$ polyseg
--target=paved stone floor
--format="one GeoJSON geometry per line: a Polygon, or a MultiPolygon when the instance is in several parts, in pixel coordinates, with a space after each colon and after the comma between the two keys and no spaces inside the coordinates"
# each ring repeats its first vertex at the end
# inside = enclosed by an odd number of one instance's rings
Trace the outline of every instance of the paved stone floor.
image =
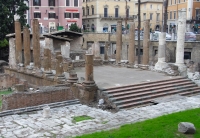
{"type": "Polygon", "coordinates": [[[39,111],[26,114],[16,115],[12,115],[0,118],[0,137],[7,138],[40,138],[49,137],[64,138],[98,131],[105,130],[118,127],[123,124],[132,123],[148,119],[157,117],[162,115],[185,110],[189,109],[198,108],[200,107],[200,96],[195,96],[193,97],[188,97],[184,99],[180,99],[175,101],[166,102],[151,106],[136,108],[129,110],[123,110],[116,113],[113,113],[99,109],[92,108],[85,105],[76,105],[70,106],[51,109],[51,116],[48,118],[43,118],[42,111],[39,111]],[[72,118],[75,116],[79,116],[81,115],[85,115],[95,118],[91,120],[86,120],[81,122],[75,123],[72,122],[72,118]]]}
{"type": "MultiPolygon", "coordinates": [[[[103,66],[94,66],[94,79],[99,88],[105,88],[119,86],[130,84],[141,83],[141,82],[156,81],[166,79],[174,78],[177,76],[168,76],[163,73],[154,72],[147,70],[136,69],[123,67],[105,66],[105,65],[103,66]]],[[[75,68],[77,75],[79,78],[80,81],[80,77],[84,77],[85,79],[85,68],[83,67],[81,68],[75,68]]]]}

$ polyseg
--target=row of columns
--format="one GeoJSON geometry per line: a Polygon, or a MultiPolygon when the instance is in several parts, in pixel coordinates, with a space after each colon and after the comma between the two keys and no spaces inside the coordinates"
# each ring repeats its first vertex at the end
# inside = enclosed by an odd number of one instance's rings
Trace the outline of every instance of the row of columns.
{"type": "MultiPolygon", "coordinates": [[[[39,68],[41,67],[40,58],[40,36],[38,32],[39,32],[39,23],[37,19],[33,19],[33,32],[32,34],[33,38],[32,42],[33,48],[33,55],[34,67],[39,68]]],[[[16,59],[16,64],[18,65],[22,63],[23,63],[22,58],[22,42],[21,25],[19,21],[15,21],[15,36],[16,52],[15,51],[16,59]]],[[[28,28],[26,27],[24,27],[23,30],[23,37],[24,55],[24,66],[26,66],[30,65],[31,60],[30,38],[30,33],[28,28]]]]}
{"type": "MultiPolygon", "coordinates": [[[[144,23],[144,31],[143,48],[143,57],[142,64],[144,65],[148,65],[149,63],[149,48],[150,38],[149,31],[150,27],[149,24],[150,20],[146,20],[144,23]]],[[[134,22],[130,22],[129,35],[129,39],[128,56],[128,60],[130,65],[133,65],[135,61],[135,24],[134,22]]],[[[116,64],[119,64],[121,62],[122,48],[122,21],[118,21],[117,24],[117,28],[116,45],[116,64]]]]}

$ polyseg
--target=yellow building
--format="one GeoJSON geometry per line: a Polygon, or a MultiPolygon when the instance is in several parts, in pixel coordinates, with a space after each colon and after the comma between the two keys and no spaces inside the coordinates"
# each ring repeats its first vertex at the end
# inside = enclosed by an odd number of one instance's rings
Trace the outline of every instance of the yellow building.
{"type": "MultiPolygon", "coordinates": [[[[140,11],[141,21],[141,29],[143,29],[143,21],[147,19],[150,19],[150,29],[153,31],[161,31],[162,21],[162,10],[163,0],[141,0],[140,10],[141,12],[140,11]]],[[[135,9],[134,11],[136,15],[138,12],[138,2],[136,2],[135,5],[135,9]]],[[[137,21],[136,22],[137,24],[137,21]]]]}
{"type": "Polygon", "coordinates": [[[175,34],[176,33],[178,21],[178,14],[181,9],[184,8],[186,9],[186,13],[187,17],[186,16],[187,22],[187,26],[186,31],[194,31],[193,29],[193,25],[200,23],[199,21],[200,17],[200,0],[169,0],[168,3],[168,23],[167,21],[168,27],[168,32],[171,33],[172,33],[173,30],[175,30],[175,34]]]}
{"type": "Polygon", "coordinates": [[[118,20],[122,20],[123,21],[122,23],[125,28],[125,21],[130,22],[128,21],[133,20],[134,16],[134,4],[135,6],[134,0],[89,0],[83,0],[82,6],[83,12],[83,18],[82,16],[83,24],[83,29],[88,31],[103,32],[112,32],[116,31],[116,25],[118,20]]]}

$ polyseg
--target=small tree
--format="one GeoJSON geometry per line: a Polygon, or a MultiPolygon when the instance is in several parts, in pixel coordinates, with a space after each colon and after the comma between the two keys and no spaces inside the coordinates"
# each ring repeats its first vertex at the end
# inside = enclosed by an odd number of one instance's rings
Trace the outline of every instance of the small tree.
{"type": "Polygon", "coordinates": [[[78,27],[76,23],[73,24],[72,23],[69,29],[71,31],[77,32],[81,32],[81,28],[78,27]]]}

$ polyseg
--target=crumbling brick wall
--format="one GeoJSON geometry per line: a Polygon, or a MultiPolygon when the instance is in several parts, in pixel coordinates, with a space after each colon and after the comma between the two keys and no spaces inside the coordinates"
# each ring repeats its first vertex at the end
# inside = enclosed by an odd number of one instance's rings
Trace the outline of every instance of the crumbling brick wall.
{"type": "Polygon", "coordinates": [[[14,74],[11,75],[7,74],[0,74],[0,90],[5,89],[12,87],[17,84],[23,84],[25,87],[26,90],[28,87],[28,82],[26,80],[22,79],[16,78],[14,74]]]}
{"type": "Polygon", "coordinates": [[[34,91],[28,92],[14,92],[13,94],[7,95],[2,96],[2,110],[8,110],[13,109],[26,107],[39,105],[44,104],[46,104],[56,102],[60,102],[62,101],[76,99],[73,97],[73,93],[71,92],[69,87],[63,86],[56,87],[56,86],[48,86],[44,87],[40,87],[39,89],[39,92],[34,91]]]}

